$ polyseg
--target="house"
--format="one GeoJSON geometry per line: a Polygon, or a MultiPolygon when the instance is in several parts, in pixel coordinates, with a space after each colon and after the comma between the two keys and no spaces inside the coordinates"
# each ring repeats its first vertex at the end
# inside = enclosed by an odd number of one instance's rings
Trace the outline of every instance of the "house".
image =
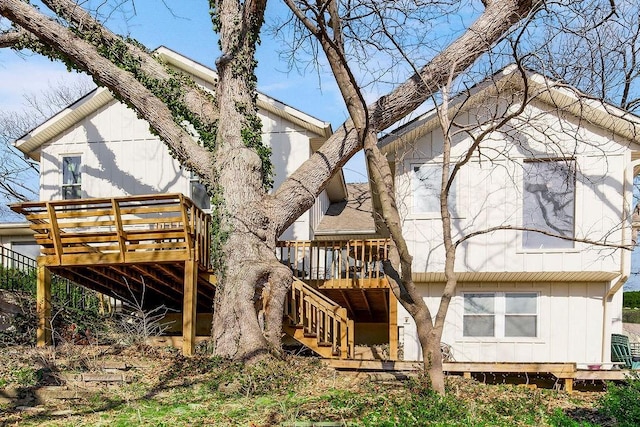
{"type": "MultiPolygon", "coordinates": [[[[49,274],[54,273],[108,295],[120,298],[145,298],[144,305],[151,307],[164,304],[177,312],[177,334],[181,328],[184,353],[192,353],[196,335],[208,335],[215,284],[210,262],[208,199],[197,178],[181,168],[164,144],[150,132],[148,124],[103,88],[98,88],[17,140],[15,147],[40,164],[40,201],[12,205],[14,210],[25,215],[31,223],[26,232],[32,233],[40,250],[38,284],[39,298],[48,301],[49,274]]],[[[292,337],[325,357],[343,357],[354,354],[355,341],[382,343],[398,329],[389,325],[389,307],[396,308],[384,278],[377,272],[362,270],[365,264],[373,266],[388,243],[376,235],[370,211],[359,205],[365,187],[353,187],[354,194],[350,197],[341,171],[332,178],[311,209],[305,213],[280,236],[279,258],[293,268],[297,279],[288,306],[286,330],[292,337]],[[350,217],[344,229],[331,223],[331,218],[350,217]],[[344,308],[335,312],[337,303],[344,308]]],[[[272,147],[276,187],[314,152],[332,133],[330,125],[260,93],[258,103],[264,141],[272,147]]],[[[214,71],[162,46],[156,52],[170,67],[190,75],[204,88],[212,88],[216,77],[214,71]]],[[[50,338],[47,307],[40,310],[39,344],[45,344],[50,338]]],[[[19,241],[15,233],[7,240],[19,241]]]]}
{"type": "MultiPolygon", "coordinates": [[[[622,286],[630,273],[630,251],[620,247],[631,246],[632,181],[639,163],[640,118],[583,95],[533,72],[527,73],[528,101],[523,103],[524,80],[512,66],[450,101],[448,113],[453,121],[451,157],[454,162],[466,157],[474,143],[472,138],[523,105],[522,112],[498,129],[490,130],[455,176],[448,199],[451,208],[453,241],[460,241],[456,254],[457,288],[450,305],[442,338],[457,362],[566,362],[580,365],[610,363],[610,336],[622,330],[622,286]]],[[[396,193],[403,221],[403,232],[413,256],[413,278],[431,311],[436,312],[444,285],[444,252],[438,199],[443,158],[443,134],[435,109],[396,129],[380,141],[395,174],[396,193]]],[[[407,361],[422,358],[412,317],[399,306],[398,323],[407,361]]]]}
{"type": "MultiPolygon", "coordinates": [[[[454,240],[474,235],[458,244],[456,268],[459,284],[451,303],[443,337],[457,362],[545,362],[582,365],[610,362],[610,335],[621,330],[621,288],[629,274],[630,254],[621,248],[631,243],[630,218],[634,169],[640,159],[637,140],[640,118],[581,96],[532,72],[528,77],[531,99],[520,114],[485,139],[456,176],[449,200],[452,205],[454,240]]],[[[30,228],[41,248],[38,294],[46,299],[48,270],[104,293],[123,292],[122,277],[127,277],[132,289],[148,288],[146,294],[152,303],[162,302],[181,312],[183,352],[191,353],[196,335],[207,335],[215,283],[209,262],[207,202],[196,178],[183,170],[144,122],[100,87],[18,140],[15,146],[41,164],[40,201],[13,206],[31,221],[30,228]]],[[[285,310],[284,332],[294,341],[329,359],[378,358],[398,361],[401,347],[405,362],[421,359],[414,322],[391,293],[381,265],[390,250],[387,235],[372,213],[378,198],[372,197],[367,184],[346,184],[340,172],[317,198],[317,203],[282,235],[275,255],[294,272],[295,279],[285,310]]],[[[431,309],[436,310],[444,279],[441,221],[437,212],[437,174],[442,162],[443,135],[434,111],[398,128],[380,141],[392,167],[405,235],[414,256],[414,279],[431,309]]],[[[261,94],[258,99],[265,140],[272,146],[277,185],[332,134],[329,125],[261,94]]],[[[479,124],[517,109],[523,86],[516,73],[507,69],[452,100],[449,111],[458,126],[469,125],[469,134],[456,133],[453,146],[454,159],[464,155],[479,124]]],[[[192,75],[201,86],[211,87],[215,72],[163,47],[157,52],[170,66],[192,75]]],[[[46,307],[40,310],[39,343],[47,342],[46,307]]]]}
{"type": "MultiPolygon", "coordinates": [[[[115,99],[106,88],[97,88],[13,143],[17,149],[40,164],[40,201],[51,200],[106,197],[163,193],[181,193],[193,199],[199,207],[208,210],[208,201],[203,188],[198,182],[197,177],[182,168],[158,138],[150,132],[148,123],[136,116],[135,112],[115,99]]],[[[260,93],[257,101],[262,122],[263,141],[274,148],[272,159],[275,173],[274,183],[275,188],[333,133],[330,125],[260,93]]],[[[312,238],[313,225],[318,223],[327,202],[343,200],[346,196],[344,179],[341,173],[335,176],[319,200],[320,207],[304,214],[281,236],[289,240],[312,238]]],[[[170,67],[189,74],[202,87],[212,89],[216,78],[214,71],[165,47],[160,47],[154,52],[170,67]]]]}

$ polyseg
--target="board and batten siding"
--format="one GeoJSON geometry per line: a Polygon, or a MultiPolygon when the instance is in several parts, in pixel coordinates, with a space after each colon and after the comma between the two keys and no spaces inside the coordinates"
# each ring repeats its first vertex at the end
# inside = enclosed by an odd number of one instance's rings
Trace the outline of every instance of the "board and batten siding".
{"type": "MultiPolygon", "coordinates": [[[[175,192],[190,195],[190,173],[182,169],[178,161],[172,158],[166,145],[151,133],[147,122],[138,118],[134,112],[123,104],[114,100],[88,116],[43,146],[40,161],[40,200],[61,200],[62,170],[62,157],[81,155],[82,197],[105,197],[175,192]]],[[[273,149],[272,158],[275,174],[274,179],[276,188],[287,176],[311,156],[309,138],[318,136],[269,112],[260,111],[259,115],[263,124],[263,141],[273,149]]],[[[283,233],[283,238],[291,240],[309,240],[309,212],[303,215],[283,233]]]]}
{"type": "MultiPolygon", "coordinates": [[[[461,283],[451,301],[441,342],[451,345],[455,362],[574,362],[581,364],[601,362],[603,327],[602,301],[609,283],[575,282],[532,283],[461,283]],[[533,338],[501,337],[463,337],[464,292],[530,292],[537,293],[537,336],[533,338]]],[[[405,360],[422,360],[422,355],[413,319],[399,304],[398,319],[405,360]]],[[[418,288],[432,313],[436,313],[444,283],[419,283],[418,288]]],[[[623,295],[620,291],[614,298],[610,315],[611,327],[608,333],[621,332],[622,327],[621,316],[620,301],[623,295]]]]}
{"type": "Polygon", "coordinates": [[[171,156],[165,145],[150,133],[147,122],[136,117],[135,113],[120,102],[112,101],[43,146],[40,161],[41,175],[40,200],[57,200],[62,198],[61,190],[62,178],[62,157],[77,155],[81,156],[82,197],[90,198],[176,192],[189,195],[189,176],[171,156]]]}
{"type": "MultiPolygon", "coordinates": [[[[534,158],[573,158],[576,165],[575,210],[575,237],[614,244],[629,243],[630,235],[628,230],[623,243],[623,228],[628,226],[622,220],[624,211],[630,212],[632,207],[624,202],[623,195],[631,201],[631,187],[624,185],[625,169],[631,160],[626,141],[616,141],[611,133],[584,123],[578,124],[572,116],[561,119],[537,105],[529,105],[527,122],[513,124],[508,132],[493,132],[481,147],[482,157],[475,155],[461,169],[454,182],[456,210],[453,215],[452,228],[454,241],[471,233],[502,226],[522,226],[523,210],[523,161],[534,158]]],[[[491,272],[527,271],[536,272],[559,271],[620,271],[622,250],[578,243],[567,249],[522,249],[521,232],[513,230],[498,230],[477,235],[462,243],[457,250],[456,271],[491,272]]],[[[444,251],[442,241],[442,224],[438,214],[416,213],[413,208],[412,178],[416,167],[426,164],[442,165],[443,133],[437,128],[402,148],[396,159],[396,189],[404,227],[403,232],[414,257],[414,272],[442,271],[444,267],[444,251]]],[[[466,138],[456,138],[452,152],[452,158],[461,158],[471,142],[466,138]]],[[[456,118],[460,122],[467,122],[473,114],[456,118]]]]}
{"type": "Polygon", "coordinates": [[[309,211],[310,218],[309,229],[310,236],[310,240],[314,240],[314,232],[317,228],[329,207],[331,203],[325,189],[317,197],[314,205],[309,211]]]}

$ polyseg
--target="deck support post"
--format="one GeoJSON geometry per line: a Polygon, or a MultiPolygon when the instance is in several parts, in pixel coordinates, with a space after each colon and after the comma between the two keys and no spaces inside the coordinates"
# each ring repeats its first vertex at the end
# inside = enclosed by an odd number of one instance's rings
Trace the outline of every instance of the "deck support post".
{"type": "Polygon", "coordinates": [[[43,347],[52,344],[51,327],[51,274],[48,268],[43,265],[39,265],[37,269],[36,303],[36,309],[38,321],[37,332],[37,347],[43,347]]]}
{"type": "Polygon", "coordinates": [[[388,292],[389,296],[388,300],[389,308],[388,306],[389,326],[389,359],[397,362],[398,358],[399,336],[397,319],[398,309],[398,304],[397,299],[393,293],[393,292],[390,288],[388,292]]]}
{"type": "Polygon", "coordinates": [[[573,391],[573,382],[574,382],[573,378],[566,378],[564,381],[564,387],[566,392],[568,393],[572,393],[573,391]]]}
{"type": "Polygon", "coordinates": [[[193,256],[185,262],[184,281],[183,311],[182,316],[182,322],[183,342],[182,347],[183,355],[190,356],[194,354],[195,350],[195,344],[196,326],[197,318],[196,314],[197,300],[197,288],[198,266],[193,256]]]}

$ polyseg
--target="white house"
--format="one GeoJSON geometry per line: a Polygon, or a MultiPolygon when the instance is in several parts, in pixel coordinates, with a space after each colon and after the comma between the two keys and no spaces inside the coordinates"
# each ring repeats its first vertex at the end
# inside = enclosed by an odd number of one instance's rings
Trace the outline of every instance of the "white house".
{"type": "MultiPolygon", "coordinates": [[[[448,200],[451,206],[453,242],[462,240],[457,249],[455,269],[459,282],[449,309],[442,340],[452,348],[455,361],[492,362],[575,362],[581,364],[610,361],[610,333],[621,333],[622,287],[630,272],[630,251],[618,247],[631,244],[632,183],[640,128],[640,118],[603,103],[591,99],[535,73],[528,73],[529,102],[523,104],[523,80],[512,66],[451,101],[448,112],[452,121],[452,163],[468,158],[455,177],[448,200]],[[522,112],[494,131],[489,127],[522,107],[522,112]],[[488,136],[475,148],[473,138],[489,128],[488,136]]],[[[413,255],[413,277],[430,309],[436,312],[444,285],[444,255],[439,200],[444,136],[435,109],[399,128],[381,140],[395,172],[395,184],[403,222],[403,232],[413,255]]],[[[399,306],[398,323],[406,361],[422,358],[412,317],[399,306]]]]}
{"type": "MultiPolygon", "coordinates": [[[[87,198],[168,193],[184,193],[205,210],[209,207],[206,194],[195,176],[184,170],[162,142],[150,132],[148,123],[137,117],[135,112],[120,102],[106,88],[98,88],[54,116],[16,141],[15,147],[40,164],[40,201],[71,198],[87,198]]],[[[332,133],[330,125],[265,95],[259,93],[258,102],[264,142],[272,147],[276,187],[292,172],[298,168],[332,133]]],[[[313,237],[313,229],[320,221],[330,202],[342,201],[346,196],[346,188],[342,173],[338,173],[319,197],[315,206],[303,215],[281,237],[288,240],[307,240],[313,237]]],[[[154,52],[168,65],[193,77],[199,85],[211,89],[217,76],[213,70],[161,46],[154,52]]]]}

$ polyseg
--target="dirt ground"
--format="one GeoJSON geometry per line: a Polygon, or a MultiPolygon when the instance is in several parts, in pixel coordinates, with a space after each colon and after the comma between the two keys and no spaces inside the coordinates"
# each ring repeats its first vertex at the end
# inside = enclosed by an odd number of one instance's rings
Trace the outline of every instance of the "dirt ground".
{"type": "MultiPolygon", "coordinates": [[[[146,396],[174,398],[176,391],[198,384],[211,384],[212,358],[204,355],[184,359],[176,350],[168,348],[161,349],[136,347],[63,345],[56,348],[8,347],[0,349],[0,425],[20,425],[26,420],[34,420],[33,413],[45,413],[50,417],[71,416],[95,411],[96,404],[117,397],[121,402],[146,396]]],[[[406,384],[400,381],[389,381],[389,377],[350,372],[340,373],[322,366],[318,361],[297,357],[287,361],[288,369],[300,372],[301,385],[296,387],[296,394],[316,397],[335,389],[358,393],[369,393],[373,390],[386,393],[407,393],[406,384]]],[[[557,408],[577,419],[599,425],[610,425],[610,421],[594,410],[602,392],[583,391],[570,394],[548,390],[542,392],[534,391],[542,410],[550,413],[557,408]]],[[[477,381],[455,377],[448,379],[449,394],[473,405],[504,399],[505,388],[483,384],[477,381]]],[[[231,396],[238,394],[239,387],[248,387],[231,379],[217,378],[217,392],[231,396]]],[[[512,386],[515,401],[519,405],[526,405],[532,394],[532,386],[512,386]]],[[[277,383],[279,373],[265,372],[277,383]]],[[[218,368],[217,376],[223,375],[218,368]]]]}

